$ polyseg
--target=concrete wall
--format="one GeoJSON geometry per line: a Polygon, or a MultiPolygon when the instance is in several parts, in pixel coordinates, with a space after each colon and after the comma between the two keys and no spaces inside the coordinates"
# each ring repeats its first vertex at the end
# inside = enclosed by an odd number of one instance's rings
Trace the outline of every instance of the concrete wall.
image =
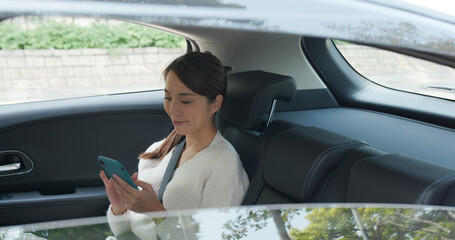
{"type": "Polygon", "coordinates": [[[0,103],[11,103],[15,102],[84,96],[120,92],[126,92],[162,88],[163,84],[161,74],[164,67],[177,57],[183,54],[186,49],[178,48],[161,48],[152,47],[148,48],[122,49],[107,50],[103,49],[49,50],[0,50],[0,89],[2,93],[0,97],[0,103]]]}

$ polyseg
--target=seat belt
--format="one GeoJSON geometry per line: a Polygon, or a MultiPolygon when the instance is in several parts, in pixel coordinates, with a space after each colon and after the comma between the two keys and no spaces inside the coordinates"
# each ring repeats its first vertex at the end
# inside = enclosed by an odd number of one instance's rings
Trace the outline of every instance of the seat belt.
{"type": "Polygon", "coordinates": [[[162,203],[162,199],[167,185],[171,177],[182,151],[184,146],[185,146],[186,140],[187,139],[183,139],[175,148],[174,152],[173,152],[170,160],[167,167],[162,180],[158,196],[159,201],[162,203]]]}

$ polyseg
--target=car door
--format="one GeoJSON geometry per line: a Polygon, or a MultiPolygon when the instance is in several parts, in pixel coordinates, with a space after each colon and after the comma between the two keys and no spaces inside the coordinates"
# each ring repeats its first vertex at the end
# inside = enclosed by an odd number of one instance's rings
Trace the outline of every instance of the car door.
{"type": "MultiPolygon", "coordinates": [[[[23,50],[16,49],[1,51],[0,62],[5,64],[0,65],[0,87],[2,91],[0,104],[0,225],[8,225],[105,215],[109,203],[99,173],[101,169],[96,157],[102,155],[121,161],[130,174],[137,171],[138,155],[146,150],[153,142],[163,139],[172,129],[172,125],[163,107],[163,81],[161,77],[161,71],[172,59],[186,52],[186,46],[161,48],[156,47],[107,49],[54,49],[23,50]]],[[[108,31],[122,29],[138,35],[146,30],[137,30],[135,26],[125,26],[118,22],[112,23],[115,28],[102,26],[103,22],[95,20],[92,24],[96,30],[108,31]]],[[[35,25],[32,30],[39,29],[43,31],[54,27],[61,19],[53,19],[42,26],[38,23],[30,21],[27,25],[35,25]]],[[[156,35],[162,39],[171,38],[163,33],[147,32],[149,39],[156,35]]],[[[70,34],[78,23],[71,22],[66,34],[70,34]]],[[[85,18],[81,26],[90,26],[85,18]]],[[[66,29],[66,26],[59,25],[55,29],[66,29]]],[[[29,18],[23,18],[18,22],[22,23],[29,18]]],[[[0,24],[10,24],[6,21],[0,24]]]]}
{"type": "Polygon", "coordinates": [[[162,106],[162,90],[142,93],[93,97],[56,101],[0,106],[0,160],[2,164],[0,168],[0,225],[20,224],[22,223],[103,215],[108,203],[103,185],[98,175],[101,169],[96,156],[104,155],[121,161],[130,173],[137,171],[137,156],[152,143],[165,137],[173,127],[162,106]]]}

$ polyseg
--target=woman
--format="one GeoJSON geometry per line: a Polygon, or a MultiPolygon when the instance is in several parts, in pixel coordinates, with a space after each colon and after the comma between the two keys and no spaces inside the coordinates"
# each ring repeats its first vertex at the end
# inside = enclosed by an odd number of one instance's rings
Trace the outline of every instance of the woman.
{"type": "Polygon", "coordinates": [[[140,213],[144,212],[229,206],[240,205],[249,184],[247,175],[241,164],[239,157],[235,150],[230,144],[217,130],[214,121],[214,115],[220,108],[224,98],[226,90],[227,79],[223,64],[216,57],[209,53],[192,52],[175,59],[164,71],[165,87],[164,109],[172,121],[174,129],[168,137],[162,141],[152,144],[145,153],[141,154],[137,173],[133,174],[132,178],[142,190],[137,190],[131,187],[120,178],[108,179],[103,171],[100,174],[105,186],[108,197],[111,204],[107,214],[113,233],[117,235],[129,230],[135,231],[134,227],[141,221],[142,217],[140,213]],[[176,145],[184,139],[186,143],[179,158],[171,179],[167,185],[161,203],[157,197],[163,176],[176,145]],[[120,215],[130,215],[131,222],[127,225],[123,223],[114,224],[115,220],[120,215]]]}

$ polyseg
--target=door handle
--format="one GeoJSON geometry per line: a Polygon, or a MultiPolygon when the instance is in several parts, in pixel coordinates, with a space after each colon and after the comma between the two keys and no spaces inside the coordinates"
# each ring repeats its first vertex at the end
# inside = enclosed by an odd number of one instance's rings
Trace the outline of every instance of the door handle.
{"type": "Polygon", "coordinates": [[[21,157],[17,154],[13,154],[11,153],[9,154],[4,154],[0,160],[0,172],[13,171],[21,169],[22,165],[22,161],[21,157]]]}
{"type": "Polygon", "coordinates": [[[30,158],[22,152],[15,150],[9,150],[5,151],[0,151],[0,177],[24,174],[29,172],[33,169],[34,165],[30,158]]]}
{"type": "Polygon", "coordinates": [[[20,163],[11,163],[13,164],[0,165],[0,172],[12,171],[21,169],[22,164],[20,163]]]}

